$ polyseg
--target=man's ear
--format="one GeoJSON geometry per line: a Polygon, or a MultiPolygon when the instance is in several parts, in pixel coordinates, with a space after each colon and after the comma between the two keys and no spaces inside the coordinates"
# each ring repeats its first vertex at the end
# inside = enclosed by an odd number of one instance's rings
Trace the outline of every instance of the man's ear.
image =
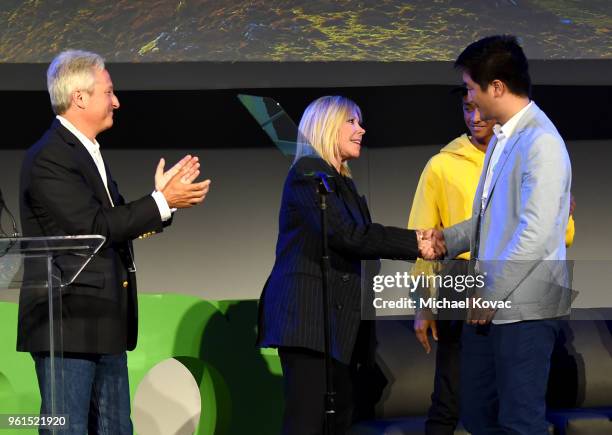
{"type": "Polygon", "coordinates": [[[500,80],[497,79],[492,81],[490,85],[492,89],[493,95],[493,96],[498,98],[502,96],[507,92],[507,88],[505,84],[505,83],[500,80]]]}
{"type": "Polygon", "coordinates": [[[81,109],[85,109],[87,105],[88,97],[89,96],[86,91],[79,90],[75,90],[72,94],[72,103],[77,107],[81,109]]]}

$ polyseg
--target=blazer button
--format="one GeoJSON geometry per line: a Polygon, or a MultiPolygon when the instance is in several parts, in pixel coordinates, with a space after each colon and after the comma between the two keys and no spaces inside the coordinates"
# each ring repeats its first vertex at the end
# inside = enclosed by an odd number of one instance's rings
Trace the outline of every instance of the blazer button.
{"type": "Polygon", "coordinates": [[[128,281],[126,280],[125,282],[124,280],[122,284],[123,288],[128,288],[128,281]]]}
{"type": "Polygon", "coordinates": [[[342,310],[343,306],[342,304],[336,304],[336,309],[338,310],[342,310]]]}
{"type": "Polygon", "coordinates": [[[342,281],[344,282],[348,282],[350,278],[349,274],[343,274],[341,278],[342,281]]]}

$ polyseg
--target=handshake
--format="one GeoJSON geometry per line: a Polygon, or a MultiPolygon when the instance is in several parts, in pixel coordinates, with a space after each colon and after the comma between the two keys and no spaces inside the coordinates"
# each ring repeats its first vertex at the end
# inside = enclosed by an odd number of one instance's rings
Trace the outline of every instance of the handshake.
{"type": "Polygon", "coordinates": [[[426,230],[416,230],[416,234],[420,256],[426,260],[438,260],[444,258],[447,251],[443,234],[441,230],[433,229],[428,229],[426,230]]]}

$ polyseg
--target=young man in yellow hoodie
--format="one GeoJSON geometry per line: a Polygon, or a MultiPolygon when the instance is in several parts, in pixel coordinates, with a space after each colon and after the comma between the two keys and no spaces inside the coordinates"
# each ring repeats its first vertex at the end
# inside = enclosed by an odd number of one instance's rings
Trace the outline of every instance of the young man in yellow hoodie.
{"type": "MultiPolygon", "coordinates": [[[[434,228],[439,229],[446,228],[470,218],[472,214],[472,204],[483,167],[487,146],[493,134],[494,121],[485,121],[481,119],[478,109],[473,102],[468,101],[466,90],[462,88],[462,104],[464,120],[471,135],[464,134],[453,140],[429,160],[421,175],[414,197],[408,224],[408,228],[413,229],[434,228]]],[[[453,435],[459,419],[459,393],[462,320],[437,320],[431,312],[417,311],[414,324],[415,335],[428,354],[431,349],[428,334],[430,328],[433,337],[438,343],[436,353],[436,367],[432,400],[425,426],[426,435],[453,435]]],[[[574,235],[574,222],[571,208],[566,235],[566,246],[571,245],[574,235]]],[[[458,261],[454,265],[454,273],[467,273],[467,262],[458,261]]],[[[425,270],[428,266],[419,260],[415,267],[420,270],[425,270]]],[[[469,260],[469,252],[458,255],[457,260],[469,260]]]]}

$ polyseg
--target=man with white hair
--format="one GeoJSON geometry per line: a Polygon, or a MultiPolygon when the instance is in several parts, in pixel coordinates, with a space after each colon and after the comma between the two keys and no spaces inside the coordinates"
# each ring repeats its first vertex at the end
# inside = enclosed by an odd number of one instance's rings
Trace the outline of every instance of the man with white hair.
{"type": "MultiPolygon", "coordinates": [[[[110,76],[101,57],[94,53],[70,50],[59,54],[47,69],[47,84],[53,109],[57,116],[48,131],[26,152],[20,176],[20,204],[23,233],[26,237],[98,234],[106,237],[106,243],[73,283],[62,290],[63,356],[62,386],[59,390],[54,412],[69,415],[68,434],[132,434],[126,351],[135,348],[137,336],[137,302],[132,240],[142,235],[154,234],[170,224],[173,210],[191,207],[204,201],[211,180],[193,182],[199,174],[198,157],[187,156],[165,173],[162,158],[155,173],[155,191],[129,203],[124,201],[101,155],[96,136],[113,125],[113,112],[120,107],[110,76]]],[[[52,413],[51,374],[48,307],[44,289],[24,289],[20,295],[17,350],[31,353],[34,360],[42,399],[41,414],[52,413]]],[[[36,274],[35,265],[27,262],[24,274],[36,274]]],[[[70,267],[70,260],[56,259],[58,268],[70,267]]]]}

